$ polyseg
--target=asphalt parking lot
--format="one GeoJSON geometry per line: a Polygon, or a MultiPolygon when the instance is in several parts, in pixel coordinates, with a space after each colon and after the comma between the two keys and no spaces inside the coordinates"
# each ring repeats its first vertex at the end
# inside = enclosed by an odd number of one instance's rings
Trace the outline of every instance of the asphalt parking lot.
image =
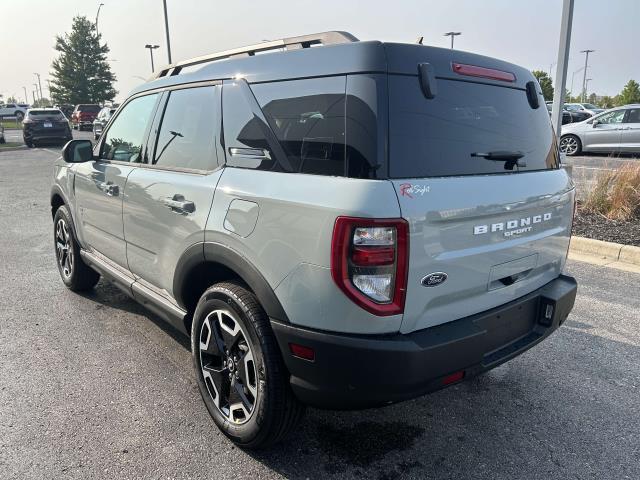
{"type": "Polygon", "coordinates": [[[522,356],[478,378],[423,398],[380,409],[358,412],[309,411],[304,423],[285,443],[267,452],[249,453],[236,449],[217,431],[202,402],[193,374],[188,342],[113,287],[101,281],[93,293],[81,296],[66,290],[59,278],[54,259],[49,196],[51,165],[61,149],[50,147],[0,153],[0,246],[1,261],[0,306],[0,479],[118,478],[351,478],[374,479],[408,478],[497,479],[640,479],[640,275],[572,261],[567,271],[578,278],[579,292],[576,307],[564,326],[549,339],[522,356]]]}

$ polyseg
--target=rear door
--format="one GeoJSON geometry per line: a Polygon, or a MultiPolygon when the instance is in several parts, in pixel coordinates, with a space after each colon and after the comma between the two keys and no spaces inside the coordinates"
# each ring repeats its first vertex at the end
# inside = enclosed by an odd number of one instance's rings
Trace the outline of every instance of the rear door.
{"type": "Polygon", "coordinates": [[[429,327],[478,313],[508,302],[540,287],[559,275],[564,264],[570,235],[573,200],[573,187],[566,173],[558,168],[558,153],[548,114],[540,94],[540,107],[535,109],[530,106],[525,90],[505,82],[474,81],[472,77],[456,79],[437,78],[437,95],[430,100],[423,95],[418,76],[389,74],[389,174],[395,187],[403,216],[410,224],[410,263],[405,311],[401,331],[408,332],[429,327]],[[491,152],[511,152],[519,156],[519,167],[513,162],[480,156],[491,152]]]}
{"type": "Polygon", "coordinates": [[[204,231],[213,199],[215,189],[222,171],[219,167],[217,149],[220,127],[219,113],[220,97],[218,86],[207,85],[198,87],[175,89],[167,92],[153,126],[149,142],[149,162],[132,172],[127,181],[123,216],[129,269],[144,283],[159,294],[172,299],[174,274],[179,258],[188,247],[204,240],[204,231]]]}
{"type": "Polygon", "coordinates": [[[627,152],[640,152],[640,107],[636,107],[627,109],[627,113],[624,119],[622,126],[620,143],[621,145],[621,150],[627,152]]]}

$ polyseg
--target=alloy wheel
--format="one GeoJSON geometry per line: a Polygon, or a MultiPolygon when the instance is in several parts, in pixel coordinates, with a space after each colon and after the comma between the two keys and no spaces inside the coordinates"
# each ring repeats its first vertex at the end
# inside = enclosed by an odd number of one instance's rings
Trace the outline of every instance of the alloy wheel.
{"type": "Polygon", "coordinates": [[[207,315],[201,327],[199,340],[200,350],[200,366],[208,392],[214,404],[221,414],[230,422],[237,425],[242,424],[249,420],[257,404],[258,395],[256,366],[253,353],[247,336],[234,314],[226,310],[216,310],[207,315]]]}
{"type": "Polygon", "coordinates": [[[73,264],[74,260],[73,255],[72,241],[68,226],[66,222],[63,218],[60,218],[56,224],[55,237],[57,257],[61,272],[65,278],[70,278],[73,271],[73,264]]]}
{"type": "Polygon", "coordinates": [[[560,151],[569,155],[575,154],[578,149],[578,140],[574,137],[566,137],[561,139],[560,146],[560,151]]]}

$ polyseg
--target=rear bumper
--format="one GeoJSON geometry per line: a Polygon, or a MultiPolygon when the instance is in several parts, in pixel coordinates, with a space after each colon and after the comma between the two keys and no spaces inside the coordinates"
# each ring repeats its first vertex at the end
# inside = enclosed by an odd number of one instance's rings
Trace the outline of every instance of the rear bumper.
{"type": "Polygon", "coordinates": [[[522,353],[547,337],[565,321],[574,304],[577,288],[575,278],[562,275],[539,289],[509,303],[482,313],[412,333],[368,336],[360,335],[345,335],[300,328],[272,320],[272,325],[287,367],[291,375],[290,382],[295,395],[304,403],[320,408],[349,409],[373,407],[413,398],[442,388],[452,383],[450,374],[462,372],[465,380],[495,367],[522,353]],[[315,360],[309,361],[294,357],[290,352],[290,342],[315,349],[315,360]],[[551,318],[544,318],[547,312],[551,318]]]}

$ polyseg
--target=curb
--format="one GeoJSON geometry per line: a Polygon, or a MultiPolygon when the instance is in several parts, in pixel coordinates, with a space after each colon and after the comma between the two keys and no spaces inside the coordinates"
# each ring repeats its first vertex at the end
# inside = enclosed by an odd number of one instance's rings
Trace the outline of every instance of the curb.
{"type": "Polygon", "coordinates": [[[617,261],[640,266],[640,247],[596,240],[588,238],[572,236],[570,246],[570,252],[580,254],[596,256],[602,259],[609,260],[613,262],[617,261]]]}
{"type": "Polygon", "coordinates": [[[12,147],[0,148],[0,153],[4,152],[8,152],[22,150],[27,148],[27,146],[26,145],[22,145],[20,146],[12,147]]]}

